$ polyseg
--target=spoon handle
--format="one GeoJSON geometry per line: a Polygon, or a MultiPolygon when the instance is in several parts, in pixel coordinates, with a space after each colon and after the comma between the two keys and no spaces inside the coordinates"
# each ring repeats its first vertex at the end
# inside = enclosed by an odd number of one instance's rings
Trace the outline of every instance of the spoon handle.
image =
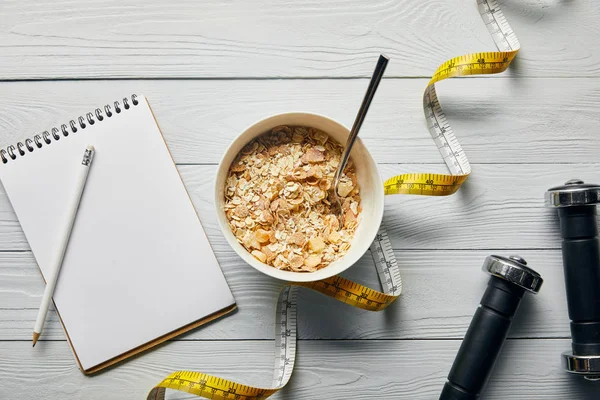
{"type": "Polygon", "coordinates": [[[374,96],[385,70],[389,60],[386,56],[380,55],[372,77],[353,125],[346,143],[344,151],[334,179],[334,191],[336,189],[344,169],[348,161],[352,147],[356,139],[374,96]]]}

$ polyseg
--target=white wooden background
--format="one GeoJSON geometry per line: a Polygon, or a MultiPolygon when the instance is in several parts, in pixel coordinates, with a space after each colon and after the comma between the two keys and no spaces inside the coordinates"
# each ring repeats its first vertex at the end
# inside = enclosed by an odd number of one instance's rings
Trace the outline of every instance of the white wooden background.
{"type": "MultiPolygon", "coordinates": [[[[43,288],[41,276],[4,191],[0,189],[0,399],[145,399],[146,392],[169,372],[179,369],[197,370],[263,386],[270,382],[274,332],[274,301],[281,284],[250,269],[229,249],[218,230],[210,197],[218,159],[231,139],[256,120],[274,113],[299,110],[322,113],[350,126],[380,51],[392,59],[361,134],[386,177],[405,171],[442,172],[446,171],[423,123],[421,93],[436,66],[452,56],[495,48],[477,12],[475,0],[279,1],[263,0],[163,1],[159,0],[35,1],[1,0],[0,9],[0,143],[2,147],[129,94],[142,93],[148,97],[238,303],[238,312],[95,376],[86,378],[78,370],[55,313],[51,313],[41,343],[31,349],[31,331],[43,288]]],[[[302,291],[299,303],[299,355],[291,384],[274,399],[436,399],[488,279],[479,269],[487,254],[520,254],[545,277],[541,294],[525,298],[485,394],[485,399],[599,399],[600,386],[561,372],[559,354],[571,347],[555,213],[542,207],[544,190],[575,176],[600,183],[600,133],[600,1],[506,0],[500,2],[523,47],[511,70],[500,76],[448,80],[438,85],[440,99],[472,163],[474,172],[459,193],[449,198],[387,197],[385,218],[403,275],[405,294],[384,313],[360,311],[312,292],[302,291]]],[[[368,255],[345,275],[376,287],[378,280],[368,255]]]]}

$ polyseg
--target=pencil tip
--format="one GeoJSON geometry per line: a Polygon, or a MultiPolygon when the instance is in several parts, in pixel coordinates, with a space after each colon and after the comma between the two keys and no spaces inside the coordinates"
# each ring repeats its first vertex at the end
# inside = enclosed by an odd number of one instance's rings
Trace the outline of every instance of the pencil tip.
{"type": "Polygon", "coordinates": [[[40,336],[40,333],[34,332],[33,335],[33,342],[32,347],[35,347],[35,345],[37,342],[40,336]]]}

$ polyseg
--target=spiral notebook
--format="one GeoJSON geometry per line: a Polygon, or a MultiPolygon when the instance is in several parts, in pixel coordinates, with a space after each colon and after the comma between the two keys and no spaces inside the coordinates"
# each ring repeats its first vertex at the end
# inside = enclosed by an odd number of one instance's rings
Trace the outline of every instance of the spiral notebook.
{"type": "Polygon", "coordinates": [[[134,95],[105,106],[38,135],[23,140],[0,151],[0,177],[42,273],[46,274],[57,240],[56,234],[74,184],[73,167],[80,159],[86,144],[95,145],[96,152],[65,256],[53,300],[79,366],[84,373],[93,373],[235,309],[234,300],[146,99],[134,95]]]}

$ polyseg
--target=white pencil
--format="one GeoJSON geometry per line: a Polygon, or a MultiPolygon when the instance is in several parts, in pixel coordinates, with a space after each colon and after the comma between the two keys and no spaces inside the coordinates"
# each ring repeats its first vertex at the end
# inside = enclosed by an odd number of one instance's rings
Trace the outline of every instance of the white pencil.
{"type": "Polygon", "coordinates": [[[43,328],[48,310],[54,291],[74,222],[79,206],[82,195],[87,179],[88,174],[95,150],[93,146],[88,145],[84,152],[82,161],[74,170],[77,175],[75,183],[75,187],[67,209],[68,213],[58,232],[59,244],[54,254],[50,268],[50,273],[46,278],[46,285],[33,333],[33,347],[37,343],[43,328]]]}

